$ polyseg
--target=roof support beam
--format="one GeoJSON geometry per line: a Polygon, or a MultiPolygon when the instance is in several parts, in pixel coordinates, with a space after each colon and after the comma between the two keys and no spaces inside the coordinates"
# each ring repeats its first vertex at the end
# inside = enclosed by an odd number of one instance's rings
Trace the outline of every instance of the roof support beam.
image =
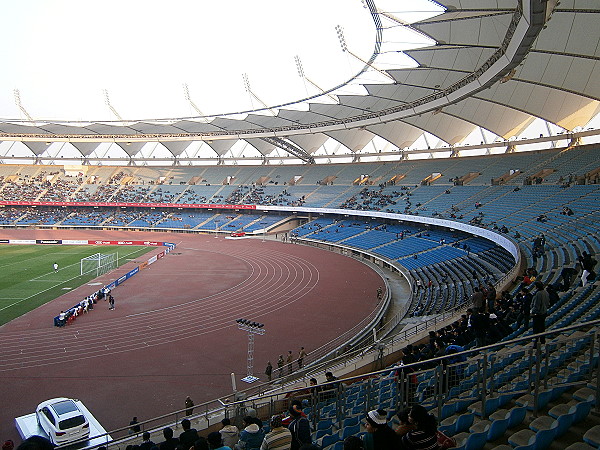
{"type": "Polygon", "coordinates": [[[314,164],[315,162],[314,158],[310,155],[303,149],[289,141],[276,137],[265,137],[261,139],[266,142],[279,148],[284,150],[290,154],[310,164],[314,164]]]}

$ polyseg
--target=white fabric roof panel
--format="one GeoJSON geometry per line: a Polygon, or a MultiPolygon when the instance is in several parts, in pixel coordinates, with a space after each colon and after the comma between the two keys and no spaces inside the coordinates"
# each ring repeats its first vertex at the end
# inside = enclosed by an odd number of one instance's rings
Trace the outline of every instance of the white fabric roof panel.
{"type": "Polygon", "coordinates": [[[289,136],[287,139],[298,146],[304,149],[308,154],[312,154],[318,150],[329,138],[327,135],[320,133],[313,134],[297,135],[289,136]]]}
{"type": "Polygon", "coordinates": [[[600,47],[598,41],[589,36],[590,27],[597,27],[598,18],[596,14],[578,14],[571,12],[558,11],[553,14],[547,26],[549,31],[548,33],[542,33],[534,45],[534,50],[542,50],[546,52],[559,53],[564,53],[568,54],[572,57],[577,57],[581,55],[590,57],[595,56],[600,56],[600,47]]]}
{"type": "Polygon", "coordinates": [[[447,2],[442,2],[442,4],[449,8],[452,4],[452,8],[459,9],[474,9],[485,10],[508,9],[515,9],[515,0],[452,0],[447,2]]]}
{"type": "Polygon", "coordinates": [[[14,134],[50,134],[42,128],[32,126],[12,123],[0,123],[0,132],[14,134]]]}
{"type": "Polygon", "coordinates": [[[357,152],[361,150],[373,139],[374,135],[370,132],[359,128],[355,128],[347,131],[334,131],[325,134],[338,141],[348,148],[351,152],[357,152]]]}
{"type": "Polygon", "coordinates": [[[22,143],[37,156],[39,156],[43,154],[48,149],[48,145],[44,142],[36,141],[23,141],[22,143]]]}
{"type": "Polygon", "coordinates": [[[92,153],[97,149],[99,145],[102,145],[100,143],[94,142],[71,142],[72,145],[85,157],[89,156],[92,153]]]}
{"type": "Polygon", "coordinates": [[[342,119],[344,118],[357,116],[365,112],[365,110],[343,105],[323,104],[316,104],[314,103],[310,105],[311,107],[311,112],[317,113],[330,118],[342,119]]]}
{"type": "MultiPolygon", "coordinates": [[[[413,84],[414,85],[404,84],[397,84],[395,85],[382,86],[379,90],[373,87],[372,91],[372,95],[384,99],[391,99],[399,103],[406,103],[417,99],[435,92],[437,89],[425,87],[413,84]]],[[[372,108],[372,110],[381,110],[389,102],[381,103],[382,108],[372,108]]]]}
{"type": "Polygon", "coordinates": [[[500,15],[505,14],[512,14],[513,10],[500,10],[496,11],[488,10],[464,10],[450,11],[443,14],[428,19],[417,23],[419,26],[426,23],[429,24],[435,23],[441,21],[445,21],[450,20],[455,21],[468,18],[480,16],[483,14],[491,15],[492,14],[500,15]]]}
{"type": "MultiPolygon", "coordinates": [[[[443,47],[427,48],[406,52],[422,66],[450,70],[455,70],[469,73],[474,71],[484,63],[493,53],[496,49],[488,48],[456,47],[443,47]]],[[[391,71],[392,77],[395,71],[391,71]]]]}
{"type": "Polygon", "coordinates": [[[207,143],[215,152],[218,156],[222,156],[230,150],[236,142],[235,140],[217,140],[215,141],[207,141],[207,143]]]}
{"type": "Polygon", "coordinates": [[[173,127],[177,128],[181,132],[195,133],[199,134],[207,132],[213,132],[220,131],[219,128],[211,124],[202,122],[191,121],[185,120],[187,121],[179,121],[173,124],[173,127]]]}
{"type": "MultiPolygon", "coordinates": [[[[571,29],[562,29],[562,33],[568,34],[568,39],[565,52],[572,54],[578,54],[592,56],[600,56],[598,39],[594,39],[593,35],[590,35],[590,31],[598,27],[598,18],[597,14],[574,14],[573,23],[571,29]]],[[[553,25],[554,16],[548,25],[549,27],[553,25]]],[[[557,19],[561,17],[563,13],[557,13],[557,19]]],[[[552,33],[553,35],[558,33],[558,29],[556,33],[552,33]]]]}
{"type": "Polygon", "coordinates": [[[551,55],[535,53],[531,53],[528,57],[528,64],[521,67],[514,77],[519,80],[525,80],[557,88],[580,93],[591,98],[600,99],[600,86],[599,82],[600,70],[600,62],[589,59],[574,60],[573,58],[562,55],[551,55]]]}
{"type": "Polygon", "coordinates": [[[596,0],[561,0],[559,7],[559,9],[583,9],[596,10],[600,10],[600,3],[596,0]]]}
{"type": "Polygon", "coordinates": [[[378,111],[400,105],[405,102],[384,98],[376,97],[371,95],[367,96],[352,95],[340,95],[339,100],[341,104],[356,108],[363,110],[378,111]]]}
{"type": "Polygon", "coordinates": [[[556,124],[568,130],[572,130],[575,126],[584,126],[593,116],[596,109],[594,104],[599,103],[580,96],[559,91],[546,87],[533,85],[529,83],[521,83],[515,80],[502,84],[498,83],[491,88],[479,93],[478,97],[491,99],[496,102],[505,104],[510,107],[530,114],[556,124]],[[577,111],[583,106],[583,110],[577,111]]]}
{"type": "Polygon", "coordinates": [[[496,134],[506,139],[507,138],[517,135],[526,129],[534,119],[531,115],[512,109],[500,104],[496,104],[478,98],[472,97],[456,104],[442,108],[444,112],[475,124],[496,134]]]}
{"type": "Polygon", "coordinates": [[[137,134],[134,129],[117,125],[113,125],[100,123],[96,123],[87,126],[86,128],[96,133],[101,134],[112,135],[112,134],[116,135],[127,134],[137,134]]]}
{"type": "Polygon", "coordinates": [[[164,124],[156,124],[144,122],[138,122],[129,126],[133,129],[144,134],[166,133],[170,134],[181,133],[181,130],[177,128],[170,125],[164,124]]]}
{"type": "Polygon", "coordinates": [[[92,135],[97,133],[84,127],[78,126],[72,126],[61,124],[47,124],[43,126],[43,129],[54,134],[61,134],[84,135],[92,135]]]}
{"type": "Polygon", "coordinates": [[[133,157],[140,152],[142,148],[146,145],[146,142],[133,142],[129,143],[117,142],[116,144],[123,149],[128,156],[133,157]]]}
{"type": "Polygon", "coordinates": [[[285,118],[298,123],[305,124],[328,120],[331,118],[316,113],[312,111],[302,111],[284,110],[280,110],[279,115],[280,117],[285,118]]]}
{"type": "Polygon", "coordinates": [[[388,123],[379,125],[368,126],[366,129],[390,142],[399,148],[405,148],[410,146],[419,138],[423,131],[422,130],[411,125],[400,121],[393,121],[388,123]]]}
{"type": "Polygon", "coordinates": [[[460,142],[473,131],[476,125],[442,113],[438,114],[428,113],[420,116],[416,116],[405,119],[405,121],[436,136],[448,144],[453,145],[460,142]]]}
{"type": "MultiPolygon", "coordinates": [[[[397,79],[399,83],[428,87],[432,89],[438,89],[448,87],[466,75],[462,72],[457,72],[441,69],[421,67],[416,69],[395,70],[393,76],[397,79]]],[[[369,92],[372,85],[368,85],[367,88],[369,92]]]]}
{"type": "Polygon", "coordinates": [[[236,120],[222,117],[218,117],[211,122],[211,124],[222,130],[232,130],[249,129],[256,128],[256,126],[242,120],[236,120]]]}
{"type": "Polygon", "coordinates": [[[245,141],[255,148],[256,148],[259,153],[265,156],[269,155],[272,152],[278,147],[265,141],[261,139],[245,139],[245,141]]]}
{"type": "Polygon", "coordinates": [[[432,24],[414,24],[415,28],[430,36],[438,42],[443,44],[466,45],[499,46],[502,42],[512,18],[512,14],[508,13],[502,15],[484,16],[439,22],[432,24]]]}
{"type": "Polygon", "coordinates": [[[167,149],[175,156],[178,156],[182,154],[187,148],[190,144],[190,142],[188,141],[161,141],[161,144],[167,149]]]}
{"type": "Polygon", "coordinates": [[[378,86],[374,85],[370,85],[370,90],[369,94],[376,97],[384,99],[391,99],[397,102],[406,103],[402,96],[402,93],[405,92],[405,86],[399,84],[394,85],[382,85],[378,86]]]}
{"type": "Polygon", "coordinates": [[[255,124],[261,127],[276,127],[293,125],[292,121],[276,116],[268,116],[262,115],[250,114],[245,119],[247,122],[255,124]]]}

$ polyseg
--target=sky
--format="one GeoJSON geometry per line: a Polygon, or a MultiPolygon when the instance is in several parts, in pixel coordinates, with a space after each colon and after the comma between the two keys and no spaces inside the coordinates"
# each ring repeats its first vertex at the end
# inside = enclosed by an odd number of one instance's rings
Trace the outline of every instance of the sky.
{"type": "MultiPolygon", "coordinates": [[[[180,0],[104,0],[100,2],[89,0],[0,0],[0,58],[3,62],[0,74],[0,119],[27,119],[26,115],[16,104],[14,91],[18,88],[21,105],[34,120],[117,121],[117,114],[128,121],[197,116],[197,108],[206,115],[241,111],[290,102],[319,93],[317,87],[299,77],[295,57],[300,59],[305,76],[321,88],[330,89],[352,77],[364,66],[358,59],[342,51],[335,27],[341,25],[348,50],[365,61],[374,51],[376,30],[369,12],[361,0],[220,0],[216,1],[180,0]],[[247,76],[253,96],[244,89],[243,73],[247,76]],[[187,100],[184,85],[195,107],[187,100]]],[[[413,64],[411,60],[398,51],[430,43],[426,39],[390,21],[385,21],[382,54],[376,62],[382,69],[413,64]]],[[[442,11],[438,4],[428,0],[407,1],[376,0],[380,9],[411,22],[442,11]]],[[[371,70],[359,81],[388,82],[378,72],[371,70]]],[[[347,87],[339,93],[361,92],[358,88],[347,87]]]]}

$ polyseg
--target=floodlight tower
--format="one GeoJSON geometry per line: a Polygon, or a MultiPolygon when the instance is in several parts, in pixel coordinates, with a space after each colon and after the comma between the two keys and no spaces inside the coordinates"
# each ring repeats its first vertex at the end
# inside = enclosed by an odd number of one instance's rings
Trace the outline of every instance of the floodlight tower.
{"type": "Polygon", "coordinates": [[[117,117],[119,121],[123,121],[122,117],[120,115],[112,105],[110,101],[110,100],[107,88],[106,90],[105,88],[103,91],[105,99],[105,103],[109,108],[113,114],[117,117]]]}
{"type": "MultiPolygon", "coordinates": [[[[409,22],[405,21],[390,13],[382,10],[378,8],[375,8],[378,14],[382,15],[395,22],[403,26],[409,26],[410,24],[409,22]]],[[[363,6],[363,8],[368,9],[369,7],[367,4],[366,0],[361,0],[361,2],[363,6]]]]}
{"type": "Polygon", "coordinates": [[[250,96],[251,102],[252,104],[252,99],[255,99],[262,106],[270,112],[273,116],[277,115],[275,111],[274,111],[265,104],[251,89],[247,73],[243,73],[242,76],[246,92],[248,92],[250,96]]]}
{"type": "Polygon", "coordinates": [[[20,109],[21,112],[26,116],[29,121],[33,122],[33,119],[25,108],[22,104],[20,96],[20,92],[19,89],[14,89],[14,97],[16,106],[20,109]]]}
{"type": "MultiPolygon", "coordinates": [[[[187,83],[183,83],[184,96],[185,98],[196,112],[197,112],[199,116],[204,116],[204,114],[194,102],[191,98],[189,91],[189,89],[187,83]]],[[[201,119],[205,122],[209,121],[204,118],[201,119]]]]}
{"type": "Polygon", "coordinates": [[[339,99],[335,96],[331,94],[327,94],[324,90],[313,81],[306,76],[303,69],[302,63],[298,55],[297,54],[294,58],[295,60],[298,73],[299,77],[308,82],[322,93],[325,94],[335,102],[337,103],[339,99]]]}
{"type": "Polygon", "coordinates": [[[255,335],[263,335],[267,332],[264,328],[264,324],[244,319],[237,319],[236,322],[239,329],[247,332],[248,336],[248,345],[247,368],[247,376],[241,380],[250,383],[251,383],[259,379],[253,375],[253,365],[254,343],[254,339],[255,335]]]}
{"type": "Polygon", "coordinates": [[[386,72],[376,67],[371,63],[364,60],[354,53],[349,50],[346,43],[344,34],[343,27],[337,24],[335,28],[342,51],[342,52],[347,53],[359,61],[375,70],[390,79],[395,82],[396,80],[390,75],[386,72]]]}

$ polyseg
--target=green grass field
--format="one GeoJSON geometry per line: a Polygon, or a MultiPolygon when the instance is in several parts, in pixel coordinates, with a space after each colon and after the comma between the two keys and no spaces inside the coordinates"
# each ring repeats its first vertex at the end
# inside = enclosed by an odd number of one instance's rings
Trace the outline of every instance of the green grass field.
{"type": "Polygon", "coordinates": [[[118,253],[118,264],[122,265],[150,251],[153,247],[137,246],[98,246],[42,245],[0,245],[0,325],[6,323],[43,304],[56,298],[72,289],[81,286],[95,277],[95,273],[80,276],[80,259],[98,253],[118,253]],[[54,272],[53,265],[55,261],[59,266],[58,272],[54,272]]]}

